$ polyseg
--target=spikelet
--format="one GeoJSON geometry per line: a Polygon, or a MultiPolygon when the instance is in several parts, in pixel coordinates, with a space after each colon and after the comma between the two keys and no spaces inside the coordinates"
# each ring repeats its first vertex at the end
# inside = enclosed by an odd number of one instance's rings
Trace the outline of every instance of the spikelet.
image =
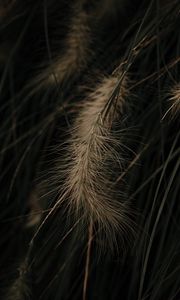
{"type": "Polygon", "coordinates": [[[32,299],[30,290],[27,279],[27,267],[25,263],[22,263],[19,269],[19,275],[17,279],[16,278],[9,290],[5,298],[7,300],[25,300],[32,299]]]}
{"type": "Polygon", "coordinates": [[[180,110],[180,83],[177,84],[171,89],[170,100],[172,104],[171,107],[172,116],[176,115],[178,114],[179,116],[180,110]]]}
{"type": "Polygon", "coordinates": [[[167,95],[168,97],[168,102],[170,103],[169,107],[163,116],[162,120],[164,120],[168,114],[170,118],[173,119],[179,116],[180,110],[180,83],[177,83],[171,88],[167,95]]]}
{"type": "Polygon", "coordinates": [[[125,77],[120,83],[117,75],[113,75],[103,79],[98,85],[95,90],[88,95],[87,99],[83,102],[82,107],[73,127],[66,151],[67,153],[67,161],[65,159],[66,177],[58,204],[67,199],[70,210],[75,212],[75,216],[84,215],[84,220],[95,224],[108,242],[112,245],[116,240],[117,233],[123,236],[126,232],[126,238],[130,236],[133,230],[130,218],[130,210],[122,195],[117,190],[114,183],[116,178],[122,170],[124,161],[121,141],[119,139],[120,132],[115,129],[116,125],[121,128],[123,117],[123,109],[125,105],[125,99],[127,95],[127,80],[125,77]]]}
{"type": "Polygon", "coordinates": [[[76,77],[80,72],[87,62],[90,56],[89,43],[90,39],[89,37],[90,33],[89,24],[89,19],[90,17],[87,12],[83,8],[81,1],[75,5],[73,10],[73,14],[71,18],[67,35],[64,42],[64,48],[63,52],[58,58],[58,54],[54,61],[50,62],[50,65],[36,78],[36,82],[46,87],[53,84],[61,84],[68,81],[72,76],[76,77]]]}

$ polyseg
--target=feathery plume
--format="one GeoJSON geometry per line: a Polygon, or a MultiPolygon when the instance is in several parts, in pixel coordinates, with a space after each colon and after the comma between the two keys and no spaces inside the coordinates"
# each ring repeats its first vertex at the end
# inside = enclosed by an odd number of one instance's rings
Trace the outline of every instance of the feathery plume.
{"type": "Polygon", "coordinates": [[[82,104],[82,108],[75,122],[72,132],[72,136],[69,141],[67,149],[66,174],[66,178],[63,187],[63,193],[60,197],[58,203],[68,198],[70,210],[73,209],[78,215],[81,211],[85,216],[85,220],[93,221],[105,235],[105,237],[113,243],[116,236],[116,231],[126,232],[132,233],[131,223],[129,215],[129,210],[127,202],[123,201],[123,196],[118,193],[114,183],[117,175],[117,167],[120,172],[124,163],[123,154],[123,147],[118,135],[121,132],[115,129],[117,124],[121,126],[123,110],[125,103],[125,99],[127,95],[127,78],[122,79],[121,84],[119,84],[119,76],[113,75],[103,79],[98,85],[95,91],[90,93],[86,101],[82,104]]]}

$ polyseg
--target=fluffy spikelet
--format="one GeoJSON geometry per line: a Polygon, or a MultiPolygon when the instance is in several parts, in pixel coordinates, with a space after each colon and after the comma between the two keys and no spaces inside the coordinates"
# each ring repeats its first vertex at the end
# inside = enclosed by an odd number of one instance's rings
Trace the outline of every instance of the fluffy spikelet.
{"type": "MultiPolygon", "coordinates": [[[[126,232],[127,236],[132,231],[129,213],[129,208],[122,195],[117,192],[115,184],[117,173],[121,172],[123,164],[122,146],[119,137],[120,132],[115,129],[116,125],[121,128],[122,117],[122,113],[125,102],[125,98],[127,94],[126,83],[127,79],[123,79],[118,87],[119,81],[117,76],[111,76],[108,78],[104,78],[94,92],[90,93],[83,105],[74,125],[72,132],[72,137],[69,142],[67,149],[67,155],[68,159],[66,171],[66,178],[64,186],[64,195],[69,201],[69,206],[77,215],[81,214],[85,215],[85,221],[90,221],[97,225],[100,231],[108,242],[113,243],[116,241],[116,234],[126,232]],[[116,94],[114,96],[114,91],[117,87],[116,94]]],[[[61,195],[61,199],[65,197],[61,195]]]]}
{"type": "Polygon", "coordinates": [[[169,107],[165,113],[162,119],[162,120],[165,119],[165,118],[168,114],[170,118],[173,119],[179,116],[180,110],[180,83],[178,83],[173,86],[168,93],[168,102],[170,103],[169,107]]]}
{"type": "Polygon", "coordinates": [[[10,288],[6,297],[4,298],[7,300],[28,300],[32,299],[30,289],[27,282],[27,268],[25,263],[23,263],[19,269],[19,276],[14,282],[10,288]]]}
{"type": "Polygon", "coordinates": [[[172,104],[171,107],[171,111],[173,116],[178,114],[179,116],[180,110],[180,83],[177,84],[172,88],[171,93],[170,100],[172,104]]]}
{"type": "Polygon", "coordinates": [[[42,85],[61,84],[65,82],[73,76],[77,76],[82,69],[86,64],[90,53],[89,48],[89,41],[90,41],[89,37],[90,33],[89,26],[89,16],[86,11],[82,7],[82,3],[80,2],[75,5],[72,18],[70,22],[69,29],[67,36],[64,43],[64,49],[62,54],[53,61],[47,69],[43,71],[43,73],[39,75],[38,81],[42,85]]]}

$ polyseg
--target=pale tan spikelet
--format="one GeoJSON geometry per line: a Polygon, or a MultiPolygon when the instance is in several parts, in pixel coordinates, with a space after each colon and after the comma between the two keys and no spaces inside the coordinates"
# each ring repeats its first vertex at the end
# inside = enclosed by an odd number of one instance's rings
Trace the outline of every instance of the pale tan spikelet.
{"type": "Polygon", "coordinates": [[[125,99],[127,95],[127,80],[125,77],[119,86],[119,80],[117,75],[113,75],[102,80],[97,87],[94,92],[91,92],[83,103],[81,110],[75,122],[67,149],[67,153],[68,159],[66,171],[66,179],[64,185],[64,192],[59,199],[59,203],[65,199],[68,199],[69,207],[72,210],[78,215],[82,213],[86,222],[92,221],[97,225],[100,230],[102,229],[106,237],[110,242],[114,242],[116,234],[129,233],[134,230],[131,227],[130,217],[128,205],[124,200],[122,195],[118,193],[114,185],[116,176],[119,176],[117,169],[121,172],[123,164],[123,151],[121,151],[121,143],[113,128],[117,122],[119,127],[123,118],[122,114],[125,103],[125,99]],[[114,96],[114,91],[119,87],[118,90],[114,96]]]}
{"type": "Polygon", "coordinates": [[[87,62],[90,56],[90,36],[89,21],[90,17],[87,12],[83,8],[83,6],[81,2],[75,4],[75,6],[73,10],[73,14],[70,21],[68,28],[68,32],[64,42],[63,51],[61,48],[61,52],[60,56],[56,55],[56,57],[45,70],[43,70],[36,80],[41,83],[39,84],[45,86],[56,84],[61,84],[69,80],[72,76],[76,77],[80,72],[87,62]]]}
{"type": "Polygon", "coordinates": [[[172,104],[171,106],[171,110],[172,116],[179,114],[180,114],[180,83],[177,84],[171,89],[170,100],[172,104]]]}
{"type": "Polygon", "coordinates": [[[170,90],[168,93],[168,104],[170,104],[169,107],[163,117],[162,120],[168,115],[173,119],[180,115],[180,83],[176,83],[170,90]]]}

